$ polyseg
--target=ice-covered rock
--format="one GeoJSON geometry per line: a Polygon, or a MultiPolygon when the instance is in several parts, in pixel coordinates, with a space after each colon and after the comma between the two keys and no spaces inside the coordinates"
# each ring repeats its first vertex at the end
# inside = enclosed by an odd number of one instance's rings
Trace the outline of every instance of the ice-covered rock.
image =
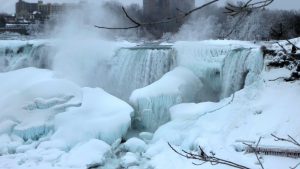
{"type": "Polygon", "coordinates": [[[147,142],[151,141],[153,137],[153,133],[147,132],[141,132],[140,134],[139,132],[139,136],[143,141],[147,142]]]}
{"type": "Polygon", "coordinates": [[[101,89],[83,88],[82,105],[77,108],[73,108],[64,113],[61,113],[56,116],[54,120],[55,128],[55,132],[52,137],[52,140],[60,140],[62,139],[72,146],[78,142],[85,141],[90,139],[95,138],[102,140],[110,144],[114,143],[118,139],[123,137],[126,133],[131,124],[131,114],[133,110],[128,104],[121,100],[107,93],[101,89]]]}
{"type": "Polygon", "coordinates": [[[182,67],[178,67],[166,74],[159,80],[150,85],[140,89],[135,90],[130,97],[130,101],[133,105],[135,109],[134,125],[138,128],[144,128],[149,131],[154,131],[161,125],[165,123],[170,120],[169,109],[170,107],[176,104],[187,102],[197,102],[199,99],[199,94],[202,84],[200,80],[189,69],[182,67]]]}
{"type": "Polygon", "coordinates": [[[126,168],[126,169],[130,167],[136,166],[140,163],[139,162],[136,154],[129,152],[127,152],[121,159],[121,163],[120,163],[122,167],[126,168]]]}
{"type": "MultiPolygon", "coordinates": [[[[0,107],[2,111],[0,113],[0,119],[1,133],[12,134],[19,136],[25,140],[38,140],[43,137],[48,137],[47,142],[43,142],[39,145],[45,148],[60,148],[66,150],[80,142],[87,141],[94,138],[103,140],[110,144],[125,135],[130,125],[130,117],[133,110],[128,104],[110,95],[101,89],[86,88],[82,88],[72,82],[58,78],[57,75],[50,71],[31,68],[28,68],[0,74],[0,81],[3,82],[0,87],[0,107]]],[[[25,151],[21,149],[17,151],[25,151]]]]}
{"type": "Polygon", "coordinates": [[[144,152],[147,146],[145,142],[137,138],[133,137],[134,138],[131,138],[128,140],[123,144],[123,148],[127,151],[135,153],[140,153],[144,152]]]}
{"type": "Polygon", "coordinates": [[[82,167],[86,168],[94,166],[98,166],[102,165],[105,161],[105,158],[109,156],[110,152],[110,146],[106,143],[100,140],[92,139],[85,143],[81,143],[77,145],[68,153],[63,155],[60,159],[60,163],[62,166],[71,167],[82,167]]]}

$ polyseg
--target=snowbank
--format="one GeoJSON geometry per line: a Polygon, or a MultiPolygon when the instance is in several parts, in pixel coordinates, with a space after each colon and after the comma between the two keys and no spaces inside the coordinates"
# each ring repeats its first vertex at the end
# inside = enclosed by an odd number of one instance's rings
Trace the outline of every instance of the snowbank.
{"type": "MultiPolygon", "coordinates": [[[[172,168],[172,164],[167,164],[162,161],[177,160],[176,166],[186,168],[193,168],[190,161],[173,155],[169,150],[167,145],[161,145],[167,141],[177,148],[193,151],[197,151],[199,145],[207,152],[213,151],[219,157],[229,160],[234,161],[252,168],[260,168],[255,164],[256,160],[253,154],[245,155],[234,150],[234,146],[241,144],[236,142],[237,140],[255,141],[262,137],[261,145],[281,146],[288,147],[293,146],[286,143],[276,142],[270,134],[274,134],[284,137],[288,134],[292,136],[297,140],[300,140],[299,132],[300,124],[298,121],[299,109],[297,105],[300,100],[300,82],[291,83],[287,83],[279,81],[273,82],[260,80],[237,92],[235,95],[225,99],[218,103],[207,102],[198,104],[190,103],[181,104],[174,106],[170,109],[171,119],[172,121],[160,127],[155,133],[152,141],[153,145],[151,145],[147,152],[152,159],[150,162],[155,168],[172,168]],[[159,151],[154,148],[160,146],[159,151]],[[185,163],[189,161],[189,164],[185,163]]],[[[264,164],[265,168],[287,168],[298,161],[292,159],[268,156],[264,156],[264,164]]],[[[269,77],[279,70],[271,70],[271,72],[264,72],[264,78],[269,77]]],[[[213,168],[215,167],[205,163],[204,168],[213,168]]],[[[215,168],[227,168],[224,166],[220,165],[215,168]]]]}

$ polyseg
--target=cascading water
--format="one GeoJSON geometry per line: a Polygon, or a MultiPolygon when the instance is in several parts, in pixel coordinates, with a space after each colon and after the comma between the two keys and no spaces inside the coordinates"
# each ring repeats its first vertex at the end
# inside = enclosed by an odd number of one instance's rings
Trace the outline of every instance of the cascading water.
{"type": "Polygon", "coordinates": [[[113,58],[107,63],[106,70],[104,70],[107,80],[101,85],[105,90],[118,97],[124,100],[128,100],[130,95],[133,90],[144,87],[156,81],[160,78],[166,73],[170,71],[176,64],[176,55],[174,50],[167,46],[160,46],[156,47],[144,47],[126,48],[122,48],[118,50],[113,58]]]}
{"type": "Polygon", "coordinates": [[[181,103],[190,102],[217,101],[223,98],[227,97],[258,79],[263,66],[263,58],[261,52],[257,49],[245,48],[239,45],[237,46],[219,45],[215,44],[209,45],[193,42],[194,43],[181,42],[177,44],[176,43],[174,48],[176,52],[177,64],[190,70],[198,78],[199,82],[193,78],[180,77],[180,73],[173,76],[180,78],[172,82],[172,80],[167,80],[169,75],[159,80],[155,85],[151,85],[134,91],[131,97],[131,101],[135,109],[135,122],[134,126],[150,131],[154,131],[161,125],[168,121],[169,113],[169,108],[174,105],[181,103]],[[166,92],[166,88],[163,87],[168,85],[172,86],[176,86],[177,90],[173,90],[172,92],[166,92]],[[186,92],[192,93],[190,90],[194,91],[194,93],[187,96],[183,97],[186,92]],[[189,90],[182,90],[187,88],[191,89],[189,90]],[[195,83],[199,83],[198,87],[195,83]]]}
{"type": "MultiPolygon", "coordinates": [[[[162,45],[142,46],[123,48],[118,49],[112,57],[112,54],[105,59],[99,59],[102,61],[98,65],[87,70],[90,77],[101,77],[101,81],[96,84],[103,88],[108,92],[126,101],[130,101],[135,109],[134,125],[150,131],[154,131],[161,125],[170,120],[169,108],[176,104],[187,102],[217,101],[228,96],[257,80],[262,69],[263,59],[259,50],[243,47],[243,45],[213,44],[198,42],[176,42],[174,46],[162,45]],[[173,71],[163,78],[163,76],[177,66],[184,67],[179,70],[173,71]],[[163,89],[164,86],[177,87],[171,92],[166,92],[167,88],[163,89]],[[133,101],[129,99],[133,92],[136,94],[133,101]],[[172,76],[176,77],[175,81],[169,82],[172,76]],[[154,82],[157,82],[157,89],[153,89],[154,82]],[[151,92],[144,92],[151,88],[151,92]]],[[[8,47],[0,45],[0,71],[8,71],[26,67],[51,68],[52,59],[55,53],[54,47],[46,43],[24,43],[8,47]]],[[[73,60],[74,63],[82,60],[82,55],[77,59],[73,60]]],[[[98,57],[91,57],[92,61],[98,57]]],[[[102,51],[97,51],[96,55],[102,51]]],[[[90,84],[90,86],[95,86],[95,84],[90,84]]]]}
{"type": "Polygon", "coordinates": [[[36,44],[24,43],[14,46],[0,46],[0,72],[5,72],[23,68],[28,67],[46,68],[50,68],[51,66],[51,61],[50,56],[53,56],[54,53],[53,46],[41,43],[36,44]]]}

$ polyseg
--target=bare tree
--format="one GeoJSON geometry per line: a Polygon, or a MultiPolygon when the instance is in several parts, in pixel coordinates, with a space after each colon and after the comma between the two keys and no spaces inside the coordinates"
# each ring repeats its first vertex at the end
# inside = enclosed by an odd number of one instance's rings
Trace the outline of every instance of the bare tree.
{"type": "MultiPolygon", "coordinates": [[[[123,12],[126,17],[132,22],[132,26],[119,27],[115,27],[101,26],[95,25],[95,27],[102,29],[119,30],[134,29],[147,26],[159,25],[160,24],[171,23],[177,20],[181,20],[189,16],[193,13],[202,9],[219,1],[220,0],[212,0],[200,6],[186,12],[182,11],[183,10],[178,9],[176,10],[180,10],[179,14],[173,17],[158,21],[152,22],[147,22],[145,23],[137,20],[130,16],[124,7],[122,7],[123,12]]],[[[240,6],[228,3],[225,9],[227,9],[226,13],[231,16],[235,16],[239,14],[251,11],[255,9],[258,9],[263,8],[271,4],[274,0],[264,0],[257,2],[251,2],[254,0],[249,0],[248,2],[240,6]]]]}

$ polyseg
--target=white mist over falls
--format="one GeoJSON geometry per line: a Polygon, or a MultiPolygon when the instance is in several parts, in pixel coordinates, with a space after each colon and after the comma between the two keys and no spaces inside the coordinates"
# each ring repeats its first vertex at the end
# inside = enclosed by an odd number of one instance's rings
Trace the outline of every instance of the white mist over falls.
{"type": "MultiPolygon", "coordinates": [[[[116,26],[128,26],[132,24],[123,14],[118,3],[108,3],[88,1],[83,8],[68,12],[61,18],[52,20],[58,25],[47,27],[48,33],[42,37],[36,36],[26,39],[0,39],[0,168],[23,169],[88,169],[95,168],[104,169],[197,169],[190,161],[177,155],[168,145],[169,143],[177,149],[197,151],[200,145],[208,152],[214,152],[226,159],[231,158],[253,168],[258,168],[252,155],[241,153],[235,143],[239,139],[254,140],[259,136],[264,136],[265,143],[271,143],[273,139],[269,133],[285,133],[290,128],[299,129],[300,124],[295,116],[298,112],[299,88],[298,82],[293,83],[269,82],[269,80],[286,74],[288,70],[267,70],[260,43],[234,40],[198,40],[211,37],[213,19],[204,17],[196,19],[208,23],[199,30],[192,26],[197,23],[190,21],[165,41],[149,41],[154,38],[144,30],[138,29],[117,31],[97,29],[93,25],[116,26]],[[279,113],[287,107],[290,109],[283,114],[279,113]],[[290,98],[295,98],[295,104],[290,104],[290,98]],[[289,127],[281,125],[289,122],[289,127]],[[187,41],[195,38],[198,41],[187,41]],[[141,33],[147,33],[141,37],[141,33]],[[288,92],[282,93],[283,89],[288,92]]],[[[279,168],[289,166],[291,161],[284,159],[279,168]]],[[[274,158],[266,158],[265,163],[273,165],[274,158]]],[[[215,167],[222,169],[227,168],[205,164],[205,168],[209,169],[215,167]]],[[[296,130],[291,130],[290,134],[298,137],[296,130]]],[[[138,6],[131,6],[129,11],[134,11],[138,6]]],[[[171,36],[166,33],[163,37],[171,36]]]]}

